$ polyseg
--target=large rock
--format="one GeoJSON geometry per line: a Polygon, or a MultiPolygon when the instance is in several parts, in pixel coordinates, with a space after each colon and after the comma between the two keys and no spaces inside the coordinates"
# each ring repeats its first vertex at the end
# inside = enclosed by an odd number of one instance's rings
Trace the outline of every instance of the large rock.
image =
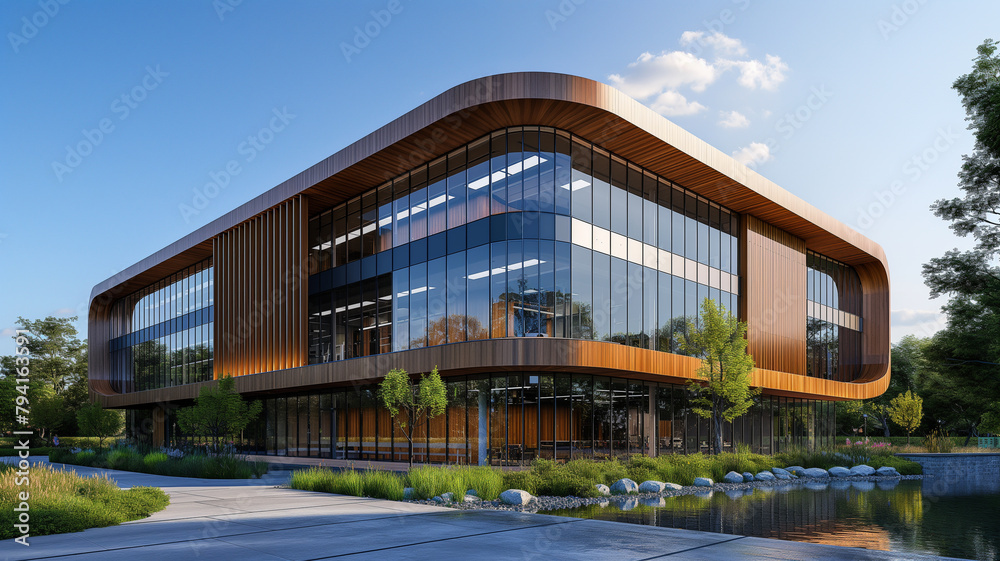
{"type": "Polygon", "coordinates": [[[829,473],[825,470],[821,468],[808,468],[803,470],[798,474],[804,478],[819,479],[825,479],[829,478],[829,473]]]}
{"type": "Polygon", "coordinates": [[[875,472],[874,468],[864,464],[860,464],[849,469],[852,476],[872,476],[875,472]]]}
{"type": "Polygon", "coordinates": [[[801,466],[789,466],[785,468],[783,468],[791,474],[797,475],[801,475],[800,471],[801,472],[805,470],[803,469],[806,469],[801,466]]]}
{"type": "Polygon", "coordinates": [[[531,494],[525,491],[516,489],[509,489],[500,494],[500,501],[505,504],[512,505],[527,505],[533,498],[531,494]]]}
{"type": "Polygon", "coordinates": [[[751,482],[755,480],[754,475],[750,472],[743,472],[742,475],[745,483],[746,482],[751,482]]]}
{"type": "Polygon", "coordinates": [[[776,479],[774,474],[770,472],[766,471],[762,471],[755,475],[756,480],[763,481],[773,481],[776,479]]]}
{"type": "Polygon", "coordinates": [[[622,494],[632,494],[638,492],[638,486],[635,481],[628,478],[622,478],[612,484],[610,488],[611,494],[619,495],[622,494]]]}
{"type": "Polygon", "coordinates": [[[464,497],[464,502],[468,503],[473,502],[477,502],[481,500],[478,496],[470,494],[466,494],[464,497]]]}
{"type": "Polygon", "coordinates": [[[694,479],[694,487],[712,487],[714,483],[712,479],[703,477],[699,477],[694,479]]]}
{"type": "Polygon", "coordinates": [[[900,476],[899,472],[893,467],[889,466],[884,466],[876,469],[876,474],[880,476],[900,476]]]}
{"type": "Polygon", "coordinates": [[[730,471],[723,478],[726,483],[740,483],[744,482],[744,478],[742,474],[734,471],[730,471]]]}
{"type": "Polygon", "coordinates": [[[465,494],[467,495],[471,495],[475,497],[478,497],[478,492],[474,489],[468,489],[465,494]]]}
{"type": "Polygon", "coordinates": [[[831,468],[827,471],[831,477],[841,478],[850,476],[851,474],[850,470],[844,467],[836,466],[831,468]]]}
{"type": "Polygon", "coordinates": [[[790,474],[783,470],[779,472],[775,472],[774,475],[775,479],[780,480],[791,480],[794,476],[790,474]]]}
{"type": "Polygon", "coordinates": [[[597,484],[596,483],[595,488],[599,494],[603,496],[607,496],[611,494],[609,489],[608,486],[601,484],[597,484]]]}
{"type": "Polygon", "coordinates": [[[664,490],[679,490],[683,488],[680,484],[672,483],[668,482],[663,484],[664,486],[664,490]]]}
{"type": "Polygon", "coordinates": [[[777,467],[774,467],[770,469],[777,477],[780,473],[781,475],[790,476],[792,472],[790,472],[785,469],[777,467]]]}
{"type": "Polygon", "coordinates": [[[454,499],[454,493],[448,492],[441,494],[441,498],[442,498],[444,502],[452,502],[454,499]]]}
{"type": "Polygon", "coordinates": [[[638,490],[641,493],[658,493],[662,492],[665,488],[665,483],[658,481],[652,480],[648,480],[640,484],[638,490]]]}
{"type": "Polygon", "coordinates": [[[414,488],[410,487],[405,487],[403,493],[403,499],[406,500],[412,500],[414,497],[414,488]]]}

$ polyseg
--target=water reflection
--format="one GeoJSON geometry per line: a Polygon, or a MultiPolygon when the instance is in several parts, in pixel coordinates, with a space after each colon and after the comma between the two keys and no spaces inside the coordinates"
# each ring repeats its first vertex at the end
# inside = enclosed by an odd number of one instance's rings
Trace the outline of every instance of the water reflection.
{"type": "Polygon", "coordinates": [[[780,487],[713,492],[707,489],[693,495],[648,499],[612,499],[604,509],[598,505],[577,509],[546,512],[553,514],[740,535],[745,535],[909,553],[919,553],[988,560],[1000,557],[1000,479],[984,478],[926,479],[922,481],[850,481],[808,482],[780,487]]]}

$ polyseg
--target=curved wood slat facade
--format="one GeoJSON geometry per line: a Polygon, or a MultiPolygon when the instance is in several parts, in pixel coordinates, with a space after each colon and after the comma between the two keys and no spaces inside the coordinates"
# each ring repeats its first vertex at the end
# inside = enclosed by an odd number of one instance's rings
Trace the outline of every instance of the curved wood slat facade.
{"type": "MultiPolygon", "coordinates": [[[[416,165],[445,153],[499,127],[532,124],[558,127],[578,135],[745,216],[741,275],[745,277],[742,313],[751,324],[750,346],[761,366],[754,380],[772,394],[831,399],[856,399],[878,395],[887,387],[889,371],[889,280],[885,254],[877,244],[798,198],[614,88],[579,77],[546,73],[515,73],[487,77],[457,86],[251,201],[94,287],[89,316],[91,391],[109,406],[127,406],[194,397],[200,383],[116,396],[107,382],[108,315],[112,301],[213,254],[225,264],[217,284],[218,331],[240,316],[235,310],[271,288],[288,291],[274,275],[241,281],[229,275],[261,270],[274,272],[288,265],[274,259],[305,259],[305,224],[310,210],[317,211],[355,196],[416,165]],[[804,318],[804,287],[792,289],[805,274],[804,253],[807,248],[855,267],[862,281],[864,323],[862,376],[853,383],[804,377],[805,329],[796,325],[793,316],[804,318]],[[258,216],[279,212],[289,199],[301,200],[293,214],[297,227],[258,216]],[[283,235],[302,236],[277,257],[267,250],[283,235]],[[778,296],[787,297],[790,305],[767,320],[762,315],[778,296]]],[[[255,335],[262,339],[246,348],[246,364],[237,359],[241,349],[223,347],[218,370],[242,373],[237,386],[246,393],[330,386],[374,379],[396,365],[416,373],[447,364],[447,373],[512,369],[584,370],[651,379],[683,379],[693,377],[695,359],[601,342],[553,339],[499,340],[462,343],[302,367],[305,326],[305,289],[298,287],[301,300],[255,335]]]]}

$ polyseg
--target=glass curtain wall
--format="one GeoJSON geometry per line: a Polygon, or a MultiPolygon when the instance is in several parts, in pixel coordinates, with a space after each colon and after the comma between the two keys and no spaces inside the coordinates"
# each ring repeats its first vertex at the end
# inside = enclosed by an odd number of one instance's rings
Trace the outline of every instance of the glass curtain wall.
{"type": "Polygon", "coordinates": [[[860,375],[862,360],[862,292],[859,278],[854,269],[849,266],[813,252],[808,252],[807,260],[807,374],[811,376],[846,382],[853,380],[860,375]]]}
{"type": "Polygon", "coordinates": [[[139,391],[205,381],[213,379],[213,348],[214,276],[211,261],[207,260],[190,267],[115,302],[111,314],[111,339],[109,343],[111,384],[116,391],[125,392],[139,391]]]}
{"type": "Polygon", "coordinates": [[[605,341],[669,352],[680,352],[677,342],[691,320],[697,322],[702,299],[711,298],[735,313],[738,302],[738,215],[565,131],[543,127],[515,127],[495,132],[310,219],[310,278],[309,361],[318,363],[470,340],[504,337],[567,337],[605,341]]]}

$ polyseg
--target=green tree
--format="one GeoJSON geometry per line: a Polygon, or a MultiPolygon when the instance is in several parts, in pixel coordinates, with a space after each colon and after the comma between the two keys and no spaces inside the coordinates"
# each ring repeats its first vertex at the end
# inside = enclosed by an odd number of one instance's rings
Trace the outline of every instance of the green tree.
{"type": "Polygon", "coordinates": [[[81,431],[86,436],[97,436],[99,440],[99,446],[103,448],[105,439],[116,436],[121,433],[124,423],[123,411],[105,409],[98,403],[90,403],[81,408],[77,413],[77,421],[81,431]]]}
{"type": "Polygon", "coordinates": [[[408,460],[411,467],[413,462],[413,435],[415,427],[445,412],[447,401],[446,388],[435,366],[430,374],[422,374],[418,382],[414,383],[404,369],[394,369],[389,372],[379,386],[379,396],[382,402],[408,441],[408,460]]]}
{"type": "Polygon", "coordinates": [[[707,297],[702,304],[701,326],[689,323],[687,333],[681,346],[686,354],[701,358],[702,362],[698,370],[699,380],[689,381],[689,388],[697,395],[692,401],[694,413],[712,420],[714,429],[714,449],[716,453],[722,452],[722,434],[723,422],[729,422],[747,412],[753,403],[753,397],[760,391],[750,387],[750,376],[755,366],[753,357],[747,353],[746,324],[740,321],[707,297]]]}
{"type": "Polygon", "coordinates": [[[43,391],[36,393],[32,401],[29,415],[32,427],[37,431],[38,437],[44,441],[48,442],[54,433],[66,433],[67,425],[72,422],[72,417],[76,415],[67,410],[63,396],[54,395],[48,386],[43,386],[43,391]]]}
{"type": "Polygon", "coordinates": [[[923,402],[922,398],[908,390],[905,393],[897,396],[892,400],[888,409],[888,413],[892,421],[901,427],[907,433],[907,443],[909,446],[911,433],[920,426],[923,416],[923,402]]]}
{"type": "Polygon", "coordinates": [[[917,390],[925,398],[924,407],[928,422],[924,429],[943,427],[966,435],[965,446],[977,433],[982,414],[1000,394],[1000,365],[997,360],[1000,355],[1000,316],[977,299],[967,298],[954,298],[944,307],[949,318],[947,327],[934,335],[924,354],[930,367],[921,377],[917,390]]]}
{"type": "Polygon", "coordinates": [[[50,316],[40,320],[28,320],[20,316],[17,321],[17,328],[28,332],[26,347],[29,351],[30,363],[30,376],[48,382],[57,394],[61,394],[79,377],[86,377],[87,364],[86,359],[86,343],[79,340],[77,331],[73,324],[78,317],[60,318],[50,316]]]}
{"type": "Polygon", "coordinates": [[[210,385],[201,388],[193,406],[178,409],[177,420],[182,430],[192,435],[209,437],[212,441],[213,451],[218,454],[221,449],[220,441],[224,438],[236,435],[244,430],[247,425],[260,415],[263,406],[260,401],[246,402],[235,389],[235,379],[227,376],[210,385]]]}

